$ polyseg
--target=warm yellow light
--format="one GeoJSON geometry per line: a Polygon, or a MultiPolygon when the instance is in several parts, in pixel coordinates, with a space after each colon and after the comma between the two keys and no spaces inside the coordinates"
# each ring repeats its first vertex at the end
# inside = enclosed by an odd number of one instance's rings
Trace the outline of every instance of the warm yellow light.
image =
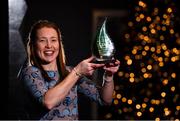
{"type": "Polygon", "coordinates": [[[139,6],[143,7],[144,9],[146,6],[146,5],[143,1],[139,1],[139,6]]]}
{"type": "Polygon", "coordinates": [[[155,100],[155,104],[158,105],[160,104],[160,100],[155,100]]]}
{"type": "Polygon", "coordinates": [[[162,29],[162,31],[166,31],[166,27],[164,26],[160,29],[162,29]]]}
{"type": "Polygon", "coordinates": [[[161,49],[157,49],[156,52],[158,54],[162,53],[161,52],[161,49]]]}
{"type": "Polygon", "coordinates": [[[146,68],[142,68],[141,70],[144,74],[146,72],[146,68]]]}
{"type": "Polygon", "coordinates": [[[151,104],[155,104],[155,99],[152,99],[151,102],[151,104]]]}
{"type": "Polygon", "coordinates": [[[170,24],[170,20],[168,18],[165,22],[165,23],[168,27],[170,24]]]}
{"type": "Polygon", "coordinates": [[[158,116],[156,119],[155,117],[155,121],[160,121],[160,118],[158,116]]]}
{"type": "Polygon", "coordinates": [[[160,67],[163,67],[164,65],[163,61],[162,63],[161,61],[159,64],[160,67]]]}
{"type": "Polygon", "coordinates": [[[172,73],[171,76],[172,78],[176,78],[176,73],[172,73]]]}
{"type": "Polygon", "coordinates": [[[122,102],[126,102],[127,100],[124,96],[122,99],[122,102]]]}
{"type": "Polygon", "coordinates": [[[178,110],[179,112],[180,108],[180,105],[178,105],[177,107],[176,105],[176,110],[178,110]]]}
{"type": "Polygon", "coordinates": [[[142,51],[142,55],[144,56],[148,53],[146,51],[142,51]]]}
{"type": "Polygon", "coordinates": [[[163,14],[163,18],[166,19],[167,19],[167,14],[163,14]]]}
{"type": "Polygon", "coordinates": [[[167,49],[164,53],[165,56],[169,57],[169,51],[167,49]]]}
{"type": "Polygon", "coordinates": [[[115,99],[114,102],[115,106],[116,105],[119,103],[117,99],[115,99]]]}
{"type": "Polygon", "coordinates": [[[158,16],[156,16],[156,21],[160,21],[160,17],[158,16]]]}
{"type": "Polygon", "coordinates": [[[148,65],[147,68],[149,70],[153,69],[152,68],[152,65],[148,65]]]}
{"type": "Polygon", "coordinates": [[[135,81],[133,77],[129,78],[129,81],[132,83],[135,81]]]}
{"type": "Polygon", "coordinates": [[[174,62],[176,61],[176,57],[171,57],[171,61],[174,62]]]}
{"type": "Polygon", "coordinates": [[[154,112],[154,108],[152,107],[150,107],[149,110],[150,112],[154,112]]]}
{"type": "Polygon", "coordinates": [[[142,112],[138,111],[140,112],[137,112],[137,116],[139,117],[142,116],[142,112]]]}
{"type": "Polygon", "coordinates": [[[132,64],[132,60],[130,59],[128,59],[127,62],[128,65],[131,65],[132,64]]]}
{"type": "Polygon", "coordinates": [[[144,36],[144,40],[147,41],[149,40],[149,37],[148,36],[144,36]]]}
{"type": "Polygon", "coordinates": [[[179,52],[177,48],[174,48],[172,49],[173,53],[179,54],[179,52]]]}
{"type": "Polygon", "coordinates": [[[134,77],[134,73],[130,73],[130,77],[134,77]]]}
{"type": "Polygon", "coordinates": [[[121,94],[117,94],[116,97],[118,99],[120,99],[122,97],[121,94]]]}
{"type": "Polygon", "coordinates": [[[163,50],[167,50],[167,46],[164,44],[161,45],[161,46],[163,50]]]}
{"type": "Polygon", "coordinates": [[[155,26],[154,22],[153,24],[152,22],[149,26],[150,29],[154,28],[155,26]]]}
{"type": "Polygon", "coordinates": [[[176,91],[175,90],[175,86],[172,86],[171,89],[172,92],[176,91]]]}
{"type": "Polygon", "coordinates": [[[143,31],[147,31],[147,27],[145,26],[143,26],[142,29],[143,31]]]}
{"type": "Polygon", "coordinates": [[[164,93],[163,91],[161,94],[162,97],[165,97],[166,95],[165,91],[164,93]]]}
{"type": "Polygon", "coordinates": [[[146,108],[147,106],[146,102],[145,104],[144,102],[142,105],[142,108],[146,108]]]}
{"type": "Polygon", "coordinates": [[[130,56],[126,55],[125,57],[125,61],[126,60],[130,59],[130,56]]]}
{"type": "Polygon", "coordinates": [[[140,109],[141,107],[141,105],[140,104],[136,104],[136,109],[140,109]]]}
{"type": "Polygon", "coordinates": [[[148,16],[146,19],[149,23],[151,21],[151,17],[148,16]]]}
{"type": "Polygon", "coordinates": [[[139,22],[141,20],[140,17],[136,17],[136,21],[139,22]]]}
{"type": "Polygon", "coordinates": [[[140,39],[144,39],[144,35],[142,34],[140,34],[139,37],[140,39]]]}
{"type": "Polygon", "coordinates": [[[168,110],[166,111],[165,112],[166,117],[167,116],[170,115],[170,111],[168,110]]]}
{"type": "Polygon", "coordinates": [[[168,30],[170,31],[170,34],[174,34],[174,30],[172,29],[168,30]]]}
{"type": "Polygon", "coordinates": [[[169,13],[173,12],[172,11],[172,8],[168,8],[167,11],[169,13]]]}
{"type": "Polygon", "coordinates": [[[132,51],[132,55],[133,53],[134,55],[137,53],[137,49],[133,49],[132,51]]]}
{"type": "Polygon", "coordinates": [[[151,52],[154,52],[155,51],[155,47],[151,47],[151,52]]]}
{"type": "Polygon", "coordinates": [[[142,20],[144,18],[144,14],[141,13],[139,16],[142,20]]]}
{"type": "Polygon", "coordinates": [[[130,99],[129,98],[127,102],[130,106],[132,104],[132,100],[130,99]]]}
{"type": "Polygon", "coordinates": [[[158,57],[158,61],[161,62],[163,61],[163,58],[162,57],[158,57]]]}
{"type": "Polygon", "coordinates": [[[168,79],[165,79],[162,81],[163,85],[167,85],[168,83],[168,79]]]}

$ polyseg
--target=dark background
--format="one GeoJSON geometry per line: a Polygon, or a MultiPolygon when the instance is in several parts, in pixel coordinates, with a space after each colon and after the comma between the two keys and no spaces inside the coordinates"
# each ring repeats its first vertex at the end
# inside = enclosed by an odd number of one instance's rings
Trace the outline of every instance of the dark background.
{"type": "MultiPolygon", "coordinates": [[[[124,17],[111,17],[107,24],[108,28],[108,32],[115,43],[117,50],[115,55],[117,58],[123,56],[123,50],[126,45],[124,44],[123,39],[123,35],[127,28],[127,18],[134,18],[134,15],[132,11],[133,4],[138,1],[130,0],[85,0],[87,1],[79,0],[75,1],[65,0],[56,0],[52,1],[44,0],[19,0],[25,3],[27,8],[20,10],[23,14],[17,15],[17,11],[12,12],[16,15],[16,18],[12,20],[20,20],[20,23],[14,22],[10,23],[10,18],[8,10],[8,1],[2,2],[0,9],[2,18],[1,16],[0,20],[1,30],[0,48],[1,56],[0,60],[2,73],[1,71],[0,75],[1,79],[0,78],[1,84],[0,88],[1,96],[1,119],[22,119],[26,117],[23,107],[24,102],[22,89],[20,82],[16,78],[18,72],[25,58],[25,54],[24,45],[25,44],[29,29],[34,22],[40,19],[47,19],[54,22],[58,24],[62,32],[63,37],[63,41],[67,59],[67,64],[74,66],[84,59],[89,57],[91,54],[91,43],[93,39],[94,30],[93,27],[100,23],[94,23],[93,13],[100,10],[103,13],[105,13],[112,10],[119,11],[126,13],[124,17]],[[128,13],[132,12],[132,14],[128,13]]],[[[90,101],[84,96],[80,95],[79,105],[79,109],[80,119],[103,119],[103,114],[109,110],[112,112],[115,112],[113,107],[108,108],[107,106],[103,108],[90,101]]],[[[179,33],[179,9],[176,9],[176,24],[175,28],[179,33]]],[[[149,5],[153,8],[155,4],[152,2],[156,2],[157,0],[147,1],[149,5]]],[[[178,0],[172,0],[178,8],[179,4],[178,0]]],[[[157,7],[160,8],[164,8],[163,4],[158,4],[157,7]]],[[[14,4],[15,8],[19,8],[18,4],[15,1],[14,4]]],[[[124,117],[118,117],[123,115],[117,115],[117,119],[124,119],[124,117]]],[[[101,24],[103,17],[97,18],[101,24]]],[[[149,113],[147,113],[145,119],[148,119],[149,113]]],[[[117,111],[114,115],[118,114],[117,111]]]]}

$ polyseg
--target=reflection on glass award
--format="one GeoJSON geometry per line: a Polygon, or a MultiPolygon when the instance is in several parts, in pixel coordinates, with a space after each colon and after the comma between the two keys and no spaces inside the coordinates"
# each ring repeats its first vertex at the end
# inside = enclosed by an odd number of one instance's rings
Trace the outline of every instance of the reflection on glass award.
{"type": "Polygon", "coordinates": [[[99,29],[96,34],[95,40],[93,41],[92,48],[92,53],[94,57],[95,55],[96,61],[96,62],[101,63],[107,63],[112,61],[115,51],[115,47],[114,44],[111,39],[108,35],[106,29],[106,23],[107,19],[105,19],[102,25],[99,29]]]}

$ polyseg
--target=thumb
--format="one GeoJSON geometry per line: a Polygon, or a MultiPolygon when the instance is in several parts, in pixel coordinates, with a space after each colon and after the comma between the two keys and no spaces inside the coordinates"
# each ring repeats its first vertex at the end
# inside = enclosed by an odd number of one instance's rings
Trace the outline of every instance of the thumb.
{"type": "Polygon", "coordinates": [[[88,58],[84,61],[90,62],[96,57],[92,56],[88,58]]]}

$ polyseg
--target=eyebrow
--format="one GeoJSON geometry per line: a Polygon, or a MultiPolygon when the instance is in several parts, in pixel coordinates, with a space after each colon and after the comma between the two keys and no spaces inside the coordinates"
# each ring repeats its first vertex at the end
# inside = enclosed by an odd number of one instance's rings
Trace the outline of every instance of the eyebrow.
{"type": "MultiPolygon", "coordinates": [[[[42,37],[44,36],[40,37],[37,38],[41,39],[46,39],[46,37],[42,37]]],[[[51,39],[55,39],[53,38],[57,39],[59,37],[50,37],[51,39]]]]}

